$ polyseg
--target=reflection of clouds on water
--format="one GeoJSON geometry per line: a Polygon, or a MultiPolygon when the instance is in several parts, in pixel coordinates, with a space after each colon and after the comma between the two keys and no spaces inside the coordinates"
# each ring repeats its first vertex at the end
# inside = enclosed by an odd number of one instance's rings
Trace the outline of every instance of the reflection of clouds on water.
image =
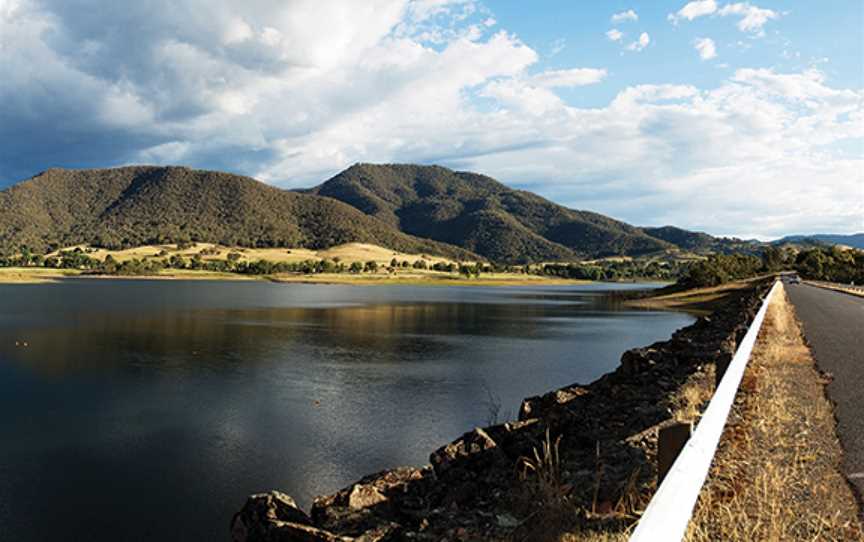
{"type": "Polygon", "coordinates": [[[63,521],[38,523],[46,539],[61,525],[76,532],[109,522],[118,534],[141,521],[142,509],[149,517],[142,524],[156,536],[175,538],[168,526],[183,523],[192,538],[221,538],[225,522],[249,493],[280,487],[306,505],[314,495],[341,487],[370,472],[405,464],[425,464],[432,450],[488,419],[486,386],[502,399],[502,411],[516,412],[523,397],[577,381],[587,382],[616,366],[622,350],[663,338],[692,319],[680,314],[625,311],[608,303],[597,289],[348,287],[240,283],[198,284],[79,281],[37,289],[0,288],[0,425],[16,436],[0,450],[0,495],[17,494],[15,503],[0,512],[0,533],[9,522],[38,524],[34,503],[60,511],[63,521]],[[131,501],[119,505],[111,491],[123,491],[131,501]],[[93,518],[92,510],[111,510],[111,518],[93,518]],[[13,347],[18,337],[27,337],[27,349],[13,347]]]}

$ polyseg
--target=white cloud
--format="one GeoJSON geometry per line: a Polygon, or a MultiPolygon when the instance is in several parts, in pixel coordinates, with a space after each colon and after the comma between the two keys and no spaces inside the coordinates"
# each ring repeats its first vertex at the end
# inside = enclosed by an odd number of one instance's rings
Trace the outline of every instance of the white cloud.
{"type": "MultiPolygon", "coordinates": [[[[672,224],[724,234],[773,236],[796,230],[861,230],[864,206],[861,193],[864,158],[834,148],[864,141],[864,89],[834,88],[820,70],[785,73],[763,68],[740,69],[719,84],[702,89],[691,85],[636,85],[620,89],[614,99],[588,107],[575,107],[562,98],[607,76],[600,68],[566,68],[535,73],[539,54],[508,31],[483,30],[488,13],[466,3],[380,0],[358,9],[356,2],[314,1],[238,3],[212,0],[206,22],[190,16],[200,6],[192,0],[133,3],[121,10],[98,9],[96,0],[72,9],[64,2],[22,3],[12,11],[8,0],[0,8],[0,118],[0,179],[17,179],[53,165],[112,165],[126,162],[175,163],[240,172],[286,187],[310,186],[356,161],[436,163],[492,175],[505,182],[525,186],[570,206],[598,211],[638,224],[672,224]],[[125,39],[134,27],[136,40],[125,39]]],[[[647,32],[637,48],[651,43],[647,32]]]]}
{"type": "Polygon", "coordinates": [[[531,81],[537,86],[549,88],[570,87],[583,86],[598,83],[606,77],[607,73],[606,69],[582,68],[577,68],[573,69],[553,70],[543,72],[532,77],[531,81]]]}
{"type": "Polygon", "coordinates": [[[726,5],[719,10],[718,14],[722,16],[738,16],[742,18],[737,24],[738,29],[744,32],[750,32],[759,35],[764,35],[763,27],[769,20],[779,18],[780,14],[769,9],[760,8],[746,2],[726,5]]]}
{"type": "Polygon", "coordinates": [[[624,34],[618,30],[613,28],[606,32],[607,38],[612,41],[619,41],[623,38],[624,34]]]}
{"type": "Polygon", "coordinates": [[[648,33],[642,32],[637,40],[631,43],[627,46],[627,50],[639,52],[645,49],[650,43],[651,39],[648,33]]]}
{"type": "Polygon", "coordinates": [[[741,17],[736,27],[743,32],[749,32],[761,37],[764,33],[763,27],[770,20],[780,18],[780,13],[753,5],[748,2],[742,2],[725,5],[719,9],[715,0],[697,0],[686,3],[678,12],[668,14],[667,19],[675,25],[684,20],[691,21],[699,17],[710,15],[729,16],[741,17]]]}
{"type": "Polygon", "coordinates": [[[694,47],[702,60],[707,60],[715,58],[717,55],[715,42],[710,38],[697,38],[693,43],[694,47]]]}
{"type": "Polygon", "coordinates": [[[683,19],[690,21],[702,16],[710,15],[717,11],[717,5],[715,0],[697,0],[689,2],[681,8],[678,12],[668,15],[667,19],[676,24],[683,19]]]}
{"type": "Polygon", "coordinates": [[[617,23],[629,21],[638,21],[638,14],[632,9],[630,9],[625,11],[614,14],[611,18],[611,23],[617,23]]]}

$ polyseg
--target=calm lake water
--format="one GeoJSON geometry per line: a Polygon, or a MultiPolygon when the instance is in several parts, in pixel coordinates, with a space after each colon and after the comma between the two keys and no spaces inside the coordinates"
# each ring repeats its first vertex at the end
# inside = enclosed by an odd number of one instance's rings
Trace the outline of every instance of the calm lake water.
{"type": "Polygon", "coordinates": [[[250,493],[280,488],[306,506],[314,495],[334,491],[368,473],[402,464],[424,465],[431,451],[490,418],[489,394],[501,401],[501,418],[515,415],[522,398],[575,382],[586,383],[615,368],[624,350],[664,339],[693,319],[685,314],[628,310],[608,298],[608,291],[635,287],[624,285],[520,288],[298,285],[258,282],[196,282],[73,280],[48,285],[0,285],[0,540],[228,540],[228,522],[250,493]]]}

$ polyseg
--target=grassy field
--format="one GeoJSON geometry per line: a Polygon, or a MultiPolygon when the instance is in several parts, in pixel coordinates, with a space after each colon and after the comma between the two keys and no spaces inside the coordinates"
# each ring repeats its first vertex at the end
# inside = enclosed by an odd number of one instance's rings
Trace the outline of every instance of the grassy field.
{"type": "Polygon", "coordinates": [[[710,313],[725,300],[729,294],[747,288],[754,279],[732,282],[713,287],[693,289],[669,293],[665,293],[652,297],[628,301],[627,305],[635,307],[659,309],[679,309],[697,313],[710,313]]]}
{"type": "Polygon", "coordinates": [[[278,282],[334,284],[375,285],[402,285],[455,286],[502,286],[586,284],[591,281],[579,281],[540,276],[508,273],[494,273],[484,274],[477,278],[467,278],[460,275],[430,271],[428,272],[419,271],[407,272],[398,271],[392,275],[385,272],[354,274],[329,274],[325,273],[310,275],[286,274],[271,275],[270,280],[278,282]]]}
{"type": "Polygon", "coordinates": [[[426,272],[413,270],[391,274],[383,272],[356,274],[345,273],[299,274],[251,275],[194,270],[166,269],[155,275],[131,276],[99,275],[82,275],[82,271],[28,267],[26,268],[0,268],[0,284],[50,283],[67,278],[76,277],[97,280],[123,279],[128,280],[222,280],[239,281],[262,280],[285,283],[375,285],[459,286],[507,286],[580,284],[589,282],[561,279],[532,275],[499,273],[482,275],[478,278],[466,278],[460,275],[430,271],[426,272]]]}
{"type": "Polygon", "coordinates": [[[0,284],[22,284],[45,283],[55,282],[61,279],[80,275],[80,271],[71,270],[36,268],[0,268],[0,284]]]}
{"type": "MultiPolygon", "coordinates": [[[[209,243],[195,243],[192,247],[179,249],[176,245],[150,245],[121,250],[109,250],[82,245],[64,248],[63,250],[72,250],[79,248],[92,258],[103,260],[109,255],[119,262],[135,259],[145,260],[168,257],[175,255],[190,258],[198,254],[204,260],[225,260],[230,252],[239,255],[239,261],[250,261],[264,260],[279,263],[298,263],[303,261],[328,259],[337,262],[345,263],[375,261],[380,265],[387,266],[394,258],[400,262],[407,261],[411,264],[419,260],[424,260],[430,266],[438,262],[449,263],[453,261],[441,257],[419,254],[411,254],[399,252],[375,245],[359,243],[350,243],[318,251],[304,248],[252,248],[226,247],[209,243]]],[[[56,257],[59,251],[48,255],[56,257]]]]}
{"type": "MultiPolygon", "coordinates": [[[[349,265],[354,262],[365,263],[373,260],[379,265],[376,272],[303,274],[297,273],[279,273],[271,275],[248,275],[236,273],[167,268],[154,275],[132,276],[85,275],[89,278],[107,279],[118,278],[130,279],[235,280],[268,280],[276,282],[322,284],[382,285],[498,286],[576,284],[591,282],[519,273],[484,273],[477,277],[468,278],[463,275],[413,267],[414,262],[423,260],[428,268],[437,263],[459,263],[441,257],[398,252],[378,246],[358,243],[350,243],[323,250],[273,248],[262,249],[227,247],[206,243],[197,243],[190,247],[180,248],[176,245],[151,245],[121,250],[107,250],[84,245],[69,247],[62,250],[81,250],[91,258],[103,261],[109,256],[120,263],[132,260],[164,260],[174,255],[181,256],[188,260],[197,255],[203,260],[226,260],[231,253],[239,255],[238,261],[254,262],[261,260],[283,263],[297,263],[310,260],[317,261],[325,259],[349,265]],[[388,270],[394,258],[401,265],[388,270]],[[402,262],[409,262],[407,267],[402,267],[402,262]]],[[[54,281],[68,277],[82,276],[82,271],[28,267],[24,268],[0,268],[0,283],[37,283],[54,281]]],[[[61,251],[57,251],[47,256],[57,256],[61,251]]]]}

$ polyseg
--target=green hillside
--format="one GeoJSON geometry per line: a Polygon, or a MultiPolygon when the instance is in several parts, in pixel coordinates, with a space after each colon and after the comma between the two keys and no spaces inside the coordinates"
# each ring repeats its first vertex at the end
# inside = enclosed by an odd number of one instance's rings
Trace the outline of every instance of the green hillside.
{"type": "Polygon", "coordinates": [[[476,259],[473,255],[459,248],[407,235],[376,219],[333,199],[281,190],[249,178],[225,173],[195,170],[181,167],[125,167],[113,169],[83,170],[52,169],[0,192],[0,250],[16,250],[23,245],[40,252],[53,248],[84,243],[107,248],[118,248],[179,241],[208,241],[228,246],[324,248],[349,242],[370,243],[405,252],[434,254],[461,259],[476,259]]]}
{"type": "Polygon", "coordinates": [[[518,263],[524,262],[574,259],[620,255],[638,255],[673,248],[672,244],[648,235],[640,229],[596,213],[569,209],[528,192],[511,189],[491,178],[473,173],[459,172],[436,166],[358,164],[346,170],[309,192],[343,201],[409,234],[460,246],[494,261],[518,263]]]}

